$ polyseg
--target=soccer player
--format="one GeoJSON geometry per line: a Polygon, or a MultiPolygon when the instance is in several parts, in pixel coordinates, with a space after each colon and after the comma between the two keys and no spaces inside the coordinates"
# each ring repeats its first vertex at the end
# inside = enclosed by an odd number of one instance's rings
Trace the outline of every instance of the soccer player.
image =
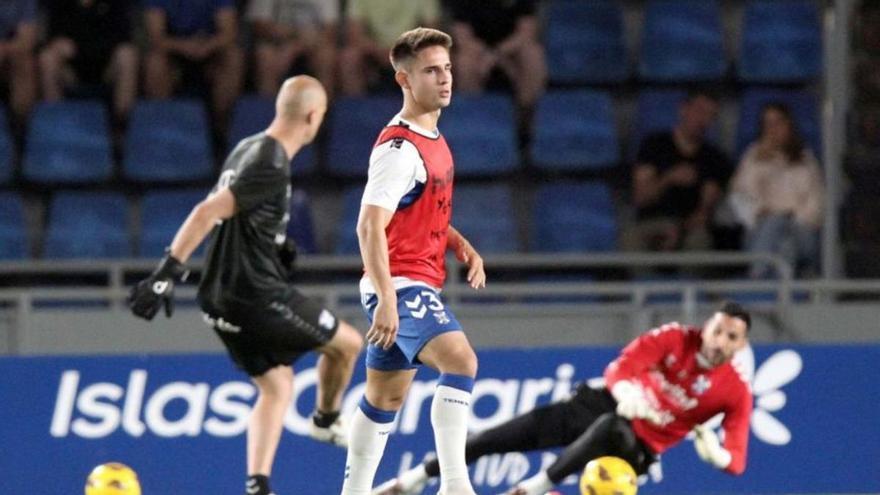
{"type": "MultiPolygon", "coordinates": [[[[558,459],[545,470],[511,488],[507,495],[542,495],[571,474],[578,472],[592,459],[608,455],[622,457],[642,475],[658,455],[676,444],[692,429],[696,434],[695,446],[700,458],[719,469],[736,475],[744,473],[752,402],[751,388],[731,362],[735,353],[747,344],[750,315],[736,303],[725,303],[701,328],[670,323],[645,333],[625,347],[619,357],[608,365],[604,373],[605,387],[596,389],[581,383],[569,399],[541,407],[469,438],[465,449],[468,464],[487,454],[565,447],[558,459]],[[719,413],[724,413],[723,427],[725,435],[723,445],[716,434],[701,424],[719,413]]],[[[377,487],[373,495],[420,494],[428,478],[438,475],[437,461],[428,461],[377,487]]]]}
{"type": "Polygon", "coordinates": [[[269,474],[282,431],[283,417],[291,403],[294,375],[292,364],[302,355],[313,350],[319,352],[317,401],[310,432],[315,439],[344,446],[347,435],[339,413],[343,391],[349,382],[363,340],[358,332],[312,299],[304,296],[287,281],[295,252],[285,238],[291,190],[289,164],[299,149],[314,139],[326,111],[326,93],[315,78],[300,76],[286,80],[277,97],[275,118],[265,131],[244,139],[230,153],[213,193],[195,207],[178,231],[156,271],[132,289],[129,301],[133,314],[151,321],[162,305],[170,318],[174,283],[186,277],[185,261],[208,234],[212,233],[197,297],[207,322],[223,342],[236,365],[251,377],[259,393],[249,420],[247,439],[247,495],[270,495],[269,474]]]}
{"type": "Polygon", "coordinates": [[[361,281],[362,302],[372,324],[368,332],[366,391],[353,417],[342,493],[346,495],[369,494],[396,413],[402,404],[419,365],[425,364],[441,373],[431,406],[431,417],[439,463],[440,495],[473,495],[464,454],[472,387],[477,369],[477,358],[454,315],[442,304],[439,294],[446,277],[444,255],[449,249],[470,268],[466,279],[475,290],[486,285],[482,259],[469,242],[450,225],[453,185],[453,161],[448,146],[436,127],[442,109],[450,104],[452,77],[449,50],[453,41],[447,34],[430,28],[419,28],[403,33],[391,49],[390,57],[404,100],[402,111],[381,131],[371,155],[367,184],[363,195],[357,231],[366,272],[361,281]]]}

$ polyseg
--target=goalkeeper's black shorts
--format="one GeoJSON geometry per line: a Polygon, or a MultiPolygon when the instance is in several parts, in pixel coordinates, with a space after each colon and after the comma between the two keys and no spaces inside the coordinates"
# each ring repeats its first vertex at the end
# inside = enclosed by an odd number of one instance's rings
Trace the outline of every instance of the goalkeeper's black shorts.
{"type": "Polygon", "coordinates": [[[301,356],[328,343],[338,330],[339,320],[335,315],[315,300],[304,295],[292,288],[287,298],[258,304],[236,303],[224,305],[225,309],[222,313],[204,312],[204,318],[222,341],[236,365],[250,376],[260,376],[270,369],[279,365],[291,365],[301,356]]]}

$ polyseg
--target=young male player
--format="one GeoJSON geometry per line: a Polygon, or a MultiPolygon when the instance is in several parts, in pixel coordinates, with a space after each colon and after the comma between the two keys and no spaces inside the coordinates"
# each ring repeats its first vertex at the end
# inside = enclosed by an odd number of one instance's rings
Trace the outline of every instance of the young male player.
{"type": "Polygon", "coordinates": [[[366,391],[353,418],[342,493],[346,495],[369,494],[396,413],[403,401],[420,363],[441,372],[431,409],[440,478],[440,495],[473,495],[464,454],[472,387],[477,368],[477,358],[454,315],[442,303],[439,294],[446,277],[444,256],[448,249],[469,266],[468,281],[475,290],[486,285],[482,258],[464,237],[450,225],[453,185],[453,162],[449,148],[436,126],[442,109],[450,104],[452,80],[449,52],[452,42],[449,36],[435,29],[419,28],[403,33],[391,49],[390,58],[404,98],[403,108],[380,133],[370,158],[368,180],[363,197],[357,230],[366,273],[361,282],[362,301],[372,325],[366,335],[368,342],[366,391]]]}
{"type": "MultiPolygon", "coordinates": [[[[570,399],[541,407],[469,438],[466,449],[467,463],[489,454],[565,447],[558,459],[545,470],[511,488],[507,495],[542,495],[568,476],[581,470],[589,460],[610,454],[627,460],[639,474],[644,473],[657,455],[675,445],[692,429],[698,434],[694,444],[701,459],[731,474],[741,474],[745,470],[752,397],[749,385],[731,363],[734,354],[747,344],[750,315],[737,304],[726,303],[700,328],[670,323],[648,332],[631,342],[605,370],[605,387],[596,389],[581,383],[570,399]],[[724,445],[713,431],[701,424],[723,411],[724,445]]],[[[374,491],[373,495],[420,494],[428,478],[438,474],[437,461],[428,461],[383,484],[374,491]]]]}
{"type": "Polygon", "coordinates": [[[347,436],[339,415],[342,394],[349,382],[363,340],[358,332],[315,301],[303,295],[287,281],[293,254],[285,238],[290,200],[290,161],[300,148],[314,139],[325,114],[327,102],[323,87],[315,78],[300,76],[286,80],[277,97],[275,118],[266,131],[241,140],[226,160],[219,181],[210,195],[195,207],[178,231],[158,268],[131,291],[129,302],[133,313],[150,321],[163,305],[170,318],[174,283],[186,276],[185,262],[208,234],[212,235],[197,296],[205,318],[223,342],[235,364],[251,377],[259,392],[247,427],[247,495],[271,495],[269,478],[285,415],[291,401],[294,375],[292,365],[302,355],[313,350],[319,352],[317,405],[311,426],[311,437],[343,446],[347,436]]]}

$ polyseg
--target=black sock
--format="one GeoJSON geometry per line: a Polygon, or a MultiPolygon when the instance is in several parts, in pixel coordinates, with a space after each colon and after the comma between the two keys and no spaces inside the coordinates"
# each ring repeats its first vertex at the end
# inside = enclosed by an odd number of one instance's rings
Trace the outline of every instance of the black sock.
{"type": "Polygon", "coordinates": [[[327,428],[333,424],[340,416],[340,411],[324,412],[316,409],[312,416],[312,419],[315,425],[321,428],[327,428]]]}
{"type": "Polygon", "coordinates": [[[269,485],[269,478],[265,475],[251,475],[247,478],[246,485],[246,495],[272,495],[272,491],[269,485]]]}

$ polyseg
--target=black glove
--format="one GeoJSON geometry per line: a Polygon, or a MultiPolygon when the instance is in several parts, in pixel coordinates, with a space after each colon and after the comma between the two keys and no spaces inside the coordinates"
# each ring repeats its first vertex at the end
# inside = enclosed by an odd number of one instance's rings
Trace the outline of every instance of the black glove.
{"type": "Polygon", "coordinates": [[[289,280],[293,278],[295,265],[298,254],[298,249],[296,244],[289,236],[282,244],[277,247],[280,261],[287,274],[289,280]]]}
{"type": "Polygon", "coordinates": [[[184,281],[189,273],[185,266],[166,250],[166,254],[154,272],[148,277],[133,287],[127,299],[128,305],[134,315],[151,321],[164,303],[166,317],[171,317],[173,313],[173,296],[174,284],[176,280],[184,281]]]}

